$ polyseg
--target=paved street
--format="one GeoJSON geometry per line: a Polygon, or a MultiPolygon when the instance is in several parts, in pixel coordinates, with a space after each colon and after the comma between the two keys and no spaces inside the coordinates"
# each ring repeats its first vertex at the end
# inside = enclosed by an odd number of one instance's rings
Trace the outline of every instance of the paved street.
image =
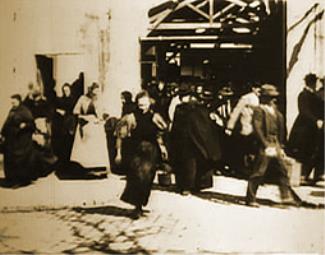
{"type": "Polygon", "coordinates": [[[250,208],[243,205],[246,185],[245,181],[219,176],[214,177],[214,187],[198,195],[182,196],[173,191],[173,187],[165,188],[155,185],[146,216],[136,221],[131,220],[129,216],[131,207],[119,200],[119,196],[124,186],[125,180],[122,176],[111,175],[106,179],[87,179],[61,180],[53,173],[47,177],[38,180],[31,185],[14,189],[10,188],[0,187],[0,252],[4,254],[15,253],[46,254],[74,253],[85,254],[107,253],[176,254],[258,253],[324,253],[324,187],[300,187],[295,189],[302,198],[311,203],[299,208],[293,207],[285,207],[279,204],[279,192],[275,186],[265,185],[258,192],[261,208],[250,208]]]}

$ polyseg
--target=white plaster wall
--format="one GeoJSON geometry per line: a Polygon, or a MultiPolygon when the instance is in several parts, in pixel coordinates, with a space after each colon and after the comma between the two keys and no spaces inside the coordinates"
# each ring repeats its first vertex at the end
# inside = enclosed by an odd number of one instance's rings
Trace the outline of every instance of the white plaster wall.
{"type": "Polygon", "coordinates": [[[9,103],[9,96],[14,93],[18,92],[24,95],[27,90],[27,84],[30,82],[36,82],[36,67],[35,54],[47,54],[51,56],[56,56],[57,60],[55,64],[56,72],[56,78],[59,85],[66,81],[71,82],[74,76],[77,79],[79,71],[85,71],[86,84],[90,83],[98,80],[99,60],[99,30],[108,28],[108,22],[109,0],[1,0],[0,5],[0,73],[1,90],[0,97],[1,102],[0,119],[0,126],[1,126],[10,106],[9,103]],[[66,56],[62,55],[68,53],[73,55],[66,56]]]}
{"type": "Polygon", "coordinates": [[[149,25],[148,12],[150,8],[164,1],[161,0],[111,0],[111,6],[110,37],[110,60],[109,65],[108,84],[105,88],[105,96],[108,110],[111,115],[120,116],[121,109],[120,92],[127,89],[135,94],[141,89],[140,60],[140,48],[139,37],[147,35],[149,25]]]}
{"type": "MultiPolygon", "coordinates": [[[[298,113],[297,98],[304,85],[304,76],[308,73],[313,72],[320,76],[325,74],[324,60],[325,32],[324,34],[325,22],[325,14],[322,20],[317,22],[316,25],[312,25],[310,28],[300,53],[298,57],[298,61],[287,77],[287,126],[289,131],[292,127],[293,123],[298,113]],[[315,29],[316,27],[317,41],[314,37],[315,29]]],[[[287,26],[289,28],[304,16],[305,12],[311,8],[315,3],[319,3],[318,11],[324,9],[325,1],[321,0],[287,0],[287,26]]],[[[312,19],[314,17],[314,13],[308,16],[308,18],[295,28],[287,33],[287,61],[289,62],[294,47],[301,37],[307,25],[312,19]]]]}
{"type": "MultiPolygon", "coordinates": [[[[99,45],[98,30],[107,29],[109,41],[105,49],[108,53],[107,59],[108,64],[106,76],[104,80],[104,95],[106,107],[111,115],[119,116],[121,108],[120,95],[121,90],[129,90],[134,93],[140,91],[140,48],[139,37],[144,36],[148,33],[149,22],[147,13],[150,8],[164,1],[161,0],[57,0],[0,0],[0,75],[1,89],[0,98],[1,102],[0,121],[1,126],[8,111],[10,94],[17,92],[26,93],[28,81],[36,82],[36,71],[35,54],[45,54],[72,53],[76,55],[57,55],[55,65],[57,82],[60,86],[64,82],[72,82],[77,75],[79,70],[85,70],[86,85],[99,79],[99,45]],[[110,20],[108,21],[108,10],[110,14],[110,20]],[[14,13],[16,13],[16,20],[14,21],[14,13]]],[[[313,26],[310,30],[296,64],[287,79],[287,96],[288,128],[290,128],[297,113],[297,96],[302,88],[304,75],[312,71],[324,76],[324,49],[320,46],[324,44],[324,24],[323,26],[322,39],[318,39],[316,55],[314,49],[313,26]]],[[[288,28],[297,21],[315,2],[319,2],[324,9],[324,0],[288,0],[288,28]]],[[[308,21],[308,19],[289,33],[287,41],[287,54],[289,59],[294,46],[301,35],[308,21]]]]}

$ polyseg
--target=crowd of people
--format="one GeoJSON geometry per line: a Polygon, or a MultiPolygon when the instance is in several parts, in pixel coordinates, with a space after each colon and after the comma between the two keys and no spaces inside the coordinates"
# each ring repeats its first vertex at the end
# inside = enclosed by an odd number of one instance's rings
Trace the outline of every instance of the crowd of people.
{"type": "Polygon", "coordinates": [[[248,180],[246,199],[246,204],[250,206],[258,206],[256,198],[257,189],[267,178],[269,171],[279,186],[283,202],[298,205],[299,199],[289,184],[286,160],[289,155],[302,163],[304,182],[315,183],[324,177],[324,152],[323,135],[324,97],[323,93],[324,79],[320,79],[314,74],[308,74],[305,78],[306,86],[299,96],[298,100],[299,114],[290,134],[288,143],[283,114],[277,108],[278,91],[275,85],[252,83],[238,100],[233,100],[234,96],[231,86],[222,87],[217,91],[185,81],[167,86],[162,82],[147,87],[136,95],[133,102],[133,95],[128,91],[121,92],[122,114],[118,118],[109,116],[104,109],[97,82],[88,87],[87,93],[77,98],[73,96],[70,84],[62,85],[62,96],[57,98],[50,104],[43,95],[39,86],[29,86],[30,91],[24,100],[17,94],[11,97],[12,107],[1,132],[1,149],[4,155],[4,167],[6,180],[14,183],[29,182],[47,174],[55,168],[66,169],[70,162],[76,162],[86,169],[100,168],[126,175],[127,183],[121,199],[135,207],[132,217],[139,218],[143,213],[143,208],[148,202],[157,168],[175,173],[177,190],[184,196],[212,187],[214,174],[234,175],[248,180]],[[311,182],[310,175],[315,170],[314,177],[311,182]],[[316,84],[322,84],[319,89],[316,84]]]}

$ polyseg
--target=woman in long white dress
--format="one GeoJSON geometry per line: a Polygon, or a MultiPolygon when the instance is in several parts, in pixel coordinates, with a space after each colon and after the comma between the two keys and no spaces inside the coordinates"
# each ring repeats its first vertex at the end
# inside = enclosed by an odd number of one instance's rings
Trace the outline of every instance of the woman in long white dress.
{"type": "Polygon", "coordinates": [[[72,112],[78,116],[78,123],[74,141],[71,156],[71,161],[78,163],[85,168],[105,168],[108,170],[110,165],[109,160],[109,156],[107,146],[107,141],[104,126],[105,123],[103,107],[99,99],[99,86],[97,83],[93,83],[88,89],[88,93],[80,97],[72,112]]]}

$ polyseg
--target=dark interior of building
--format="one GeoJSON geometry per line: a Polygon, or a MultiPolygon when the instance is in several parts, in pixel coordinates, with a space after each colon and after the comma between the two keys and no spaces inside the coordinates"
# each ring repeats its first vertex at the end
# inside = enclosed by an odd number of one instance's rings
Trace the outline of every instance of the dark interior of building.
{"type": "MultiPolygon", "coordinates": [[[[286,9],[285,2],[273,0],[268,1],[258,0],[174,0],[165,2],[149,10],[148,14],[151,22],[148,35],[141,39],[141,72],[143,84],[153,81],[174,82],[178,83],[182,81],[182,77],[192,77],[192,82],[206,86],[212,86],[215,92],[226,84],[230,84],[237,95],[241,94],[248,83],[271,83],[277,86],[281,94],[285,95],[285,75],[286,57],[285,53],[286,19],[286,9]]],[[[285,112],[285,96],[278,100],[281,111],[285,112]]]]}

